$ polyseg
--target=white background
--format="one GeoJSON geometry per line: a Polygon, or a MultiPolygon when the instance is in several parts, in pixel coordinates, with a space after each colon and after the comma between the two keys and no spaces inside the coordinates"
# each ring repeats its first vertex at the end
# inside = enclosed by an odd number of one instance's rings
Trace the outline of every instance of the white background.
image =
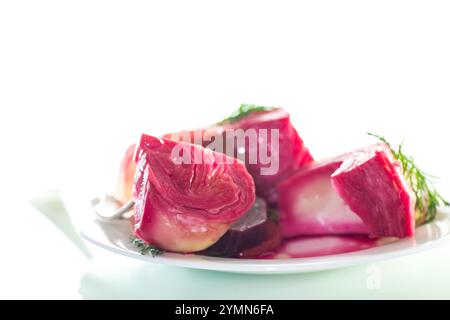
{"type": "MultiPolygon", "coordinates": [[[[143,132],[154,134],[208,124],[226,116],[242,102],[282,106],[290,112],[299,132],[316,157],[330,156],[372,141],[365,133],[371,131],[385,135],[394,142],[405,140],[406,148],[428,172],[441,177],[440,185],[450,185],[449,153],[450,61],[450,2],[442,1],[240,1],[0,1],[0,189],[3,200],[11,206],[13,198],[23,199],[39,190],[72,187],[109,187],[114,183],[121,154],[143,132]]],[[[16,213],[14,228],[4,227],[0,238],[5,239],[16,236],[23,222],[16,213]]],[[[39,233],[38,239],[52,239],[50,233],[39,233]]],[[[445,188],[441,191],[449,197],[450,190],[445,188]]]]}

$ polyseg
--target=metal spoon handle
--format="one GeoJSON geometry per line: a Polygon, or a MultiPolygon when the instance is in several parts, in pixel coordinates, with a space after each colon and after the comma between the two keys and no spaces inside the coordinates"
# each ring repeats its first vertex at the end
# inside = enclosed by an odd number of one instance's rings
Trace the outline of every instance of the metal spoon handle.
{"type": "Polygon", "coordinates": [[[125,214],[129,212],[134,206],[135,203],[134,200],[129,200],[129,201],[117,209],[110,215],[106,216],[101,214],[96,210],[95,211],[96,216],[102,220],[106,221],[110,221],[123,219],[125,218],[125,214]]]}

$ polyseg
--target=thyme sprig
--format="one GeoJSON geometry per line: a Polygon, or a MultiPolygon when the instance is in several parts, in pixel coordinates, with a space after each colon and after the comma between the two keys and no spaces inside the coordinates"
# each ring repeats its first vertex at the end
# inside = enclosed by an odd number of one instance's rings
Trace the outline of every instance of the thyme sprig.
{"type": "Polygon", "coordinates": [[[267,111],[275,109],[274,107],[270,107],[260,106],[253,104],[241,104],[239,108],[235,111],[228,117],[218,123],[218,124],[222,124],[226,122],[234,122],[243,118],[254,112],[258,112],[267,111]]]}
{"type": "Polygon", "coordinates": [[[164,253],[164,251],[150,244],[149,244],[138,238],[130,236],[130,241],[139,251],[142,255],[151,254],[153,258],[154,257],[160,255],[164,253]]]}
{"type": "Polygon", "coordinates": [[[377,134],[368,133],[369,135],[377,138],[388,146],[391,150],[394,156],[401,164],[405,178],[411,187],[416,197],[416,223],[419,225],[431,221],[436,217],[437,209],[440,205],[446,206],[450,206],[450,202],[444,199],[442,195],[438,193],[431,180],[434,177],[426,173],[415,164],[413,157],[406,155],[403,151],[403,142],[399,144],[396,151],[391,145],[383,136],[375,135],[377,134]]]}

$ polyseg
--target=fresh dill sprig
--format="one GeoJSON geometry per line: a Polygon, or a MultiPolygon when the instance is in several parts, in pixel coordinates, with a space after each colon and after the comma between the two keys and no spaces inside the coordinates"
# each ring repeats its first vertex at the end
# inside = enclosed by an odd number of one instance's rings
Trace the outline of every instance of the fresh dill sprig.
{"type": "Polygon", "coordinates": [[[222,124],[226,122],[234,122],[245,117],[250,114],[254,112],[258,112],[267,111],[275,109],[274,107],[256,106],[258,105],[250,104],[241,104],[239,108],[235,111],[228,117],[218,123],[218,124],[222,124]]]}
{"type": "Polygon", "coordinates": [[[387,140],[382,136],[370,133],[368,133],[369,135],[377,138],[388,146],[391,150],[394,156],[401,164],[405,178],[410,185],[416,197],[416,223],[419,225],[431,221],[435,218],[439,205],[450,206],[450,203],[440,195],[430,180],[432,177],[419,168],[415,163],[413,157],[405,155],[403,151],[403,143],[399,144],[396,151],[387,140]]]}
{"type": "Polygon", "coordinates": [[[130,236],[130,241],[139,251],[142,255],[151,254],[153,258],[154,257],[160,255],[164,253],[164,251],[150,244],[149,244],[138,238],[130,236]]]}

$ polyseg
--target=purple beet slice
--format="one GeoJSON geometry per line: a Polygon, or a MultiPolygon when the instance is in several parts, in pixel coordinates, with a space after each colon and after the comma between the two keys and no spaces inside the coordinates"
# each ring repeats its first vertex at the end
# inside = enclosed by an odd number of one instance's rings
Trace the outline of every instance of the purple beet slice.
{"type": "Polygon", "coordinates": [[[268,214],[265,201],[261,198],[257,198],[253,207],[238,220],[232,224],[230,228],[224,236],[210,248],[208,248],[204,254],[209,255],[225,257],[229,257],[252,258],[275,249],[281,242],[281,238],[278,225],[268,214]]]}

